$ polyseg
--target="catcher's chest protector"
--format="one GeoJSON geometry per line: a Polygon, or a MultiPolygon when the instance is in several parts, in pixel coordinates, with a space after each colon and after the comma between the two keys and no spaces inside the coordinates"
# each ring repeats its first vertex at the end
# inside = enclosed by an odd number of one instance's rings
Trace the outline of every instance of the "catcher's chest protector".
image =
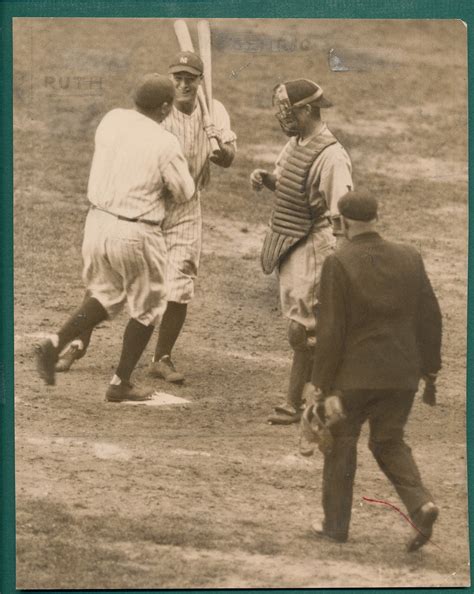
{"type": "Polygon", "coordinates": [[[320,208],[311,208],[309,204],[306,183],[310,168],[315,160],[324,149],[338,141],[331,133],[327,131],[311,140],[306,146],[299,146],[295,140],[288,143],[281,161],[281,173],[276,183],[276,202],[271,216],[270,227],[265,238],[261,254],[261,260],[262,268],[265,274],[270,274],[287,251],[301,239],[309,234],[314,222],[323,216],[327,209],[326,204],[321,204],[320,208]]]}

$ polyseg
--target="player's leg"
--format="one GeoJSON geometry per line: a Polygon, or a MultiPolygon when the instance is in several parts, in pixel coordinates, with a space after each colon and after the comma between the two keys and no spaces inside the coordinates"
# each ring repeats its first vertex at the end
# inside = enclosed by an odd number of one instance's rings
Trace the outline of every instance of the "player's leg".
{"type": "MultiPolygon", "coordinates": [[[[56,372],[67,372],[76,361],[84,357],[87,351],[92,336],[93,328],[83,332],[75,339],[68,346],[61,354],[56,365],[56,372]]],[[[90,297],[88,291],[86,291],[83,303],[90,297]]]]}
{"type": "Polygon", "coordinates": [[[313,349],[312,343],[309,339],[308,333],[305,326],[294,320],[290,320],[288,326],[288,341],[293,351],[293,355],[286,401],[281,405],[275,406],[275,412],[268,417],[268,422],[272,424],[289,424],[299,422],[302,413],[303,401],[303,392],[305,384],[309,381],[312,369],[313,349]]]}
{"type": "Polygon", "coordinates": [[[288,341],[293,350],[293,359],[287,396],[287,401],[295,410],[299,411],[303,403],[302,397],[304,385],[309,381],[312,368],[312,360],[313,350],[309,341],[308,333],[305,327],[297,322],[290,320],[288,328],[288,341]]]}
{"type": "Polygon", "coordinates": [[[146,325],[139,322],[138,320],[131,318],[126,327],[123,338],[121,356],[114,375],[106,391],[106,400],[113,402],[120,402],[124,400],[147,400],[150,395],[150,390],[146,389],[141,389],[131,384],[130,378],[154,331],[154,325],[146,325]]]}
{"type": "Polygon", "coordinates": [[[83,332],[89,332],[98,324],[108,318],[108,313],[99,301],[93,297],[89,297],[67,321],[57,333],[46,339],[36,346],[36,351],[37,365],[39,374],[46,383],[53,386],[55,382],[55,368],[59,354],[64,348],[68,344],[75,339],[83,332]]]}
{"type": "Polygon", "coordinates": [[[184,381],[184,375],[176,370],[172,361],[171,356],[172,350],[179,336],[185,321],[187,312],[187,303],[180,303],[169,301],[160,325],[158,338],[152,365],[154,374],[170,382],[177,383],[184,381]]]}
{"type": "Polygon", "coordinates": [[[38,372],[47,384],[53,385],[55,381],[55,367],[59,355],[64,347],[83,333],[90,331],[99,323],[113,314],[123,298],[117,284],[120,279],[115,278],[107,260],[104,256],[105,246],[105,239],[107,232],[106,218],[114,220],[110,215],[100,215],[98,211],[90,211],[86,221],[82,251],[84,265],[83,272],[83,279],[89,291],[89,296],[58,332],[36,346],[36,355],[38,372]]]}
{"type": "Polygon", "coordinates": [[[313,237],[309,236],[306,240],[296,245],[280,264],[279,271],[280,296],[282,313],[289,319],[288,330],[288,340],[293,352],[288,391],[286,400],[282,405],[275,407],[275,412],[270,415],[268,422],[272,424],[286,424],[298,422],[301,418],[303,401],[303,390],[310,377],[312,365],[314,341],[314,332],[316,325],[317,290],[319,281],[318,245],[314,245],[313,237]]]}
{"type": "Polygon", "coordinates": [[[111,246],[110,253],[115,255],[110,259],[114,268],[121,271],[128,305],[131,316],[124,333],[121,356],[114,375],[106,392],[106,400],[113,402],[119,402],[125,400],[147,400],[154,389],[141,389],[130,382],[130,378],[152,335],[155,324],[162,316],[166,306],[165,280],[164,276],[166,253],[166,249],[160,229],[141,224],[137,228],[137,236],[142,240],[134,242],[119,241],[116,250],[111,246]]]}
{"type": "Polygon", "coordinates": [[[194,282],[197,275],[199,265],[201,246],[202,225],[200,205],[199,199],[195,199],[184,205],[184,209],[179,218],[179,222],[164,230],[164,236],[167,248],[166,283],[168,305],[160,325],[157,343],[150,371],[152,375],[173,383],[180,383],[184,381],[184,375],[176,369],[172,360],[172,351],[184,325],[187,313],[187,305],[192,299],[194,295],[194,282]]]}

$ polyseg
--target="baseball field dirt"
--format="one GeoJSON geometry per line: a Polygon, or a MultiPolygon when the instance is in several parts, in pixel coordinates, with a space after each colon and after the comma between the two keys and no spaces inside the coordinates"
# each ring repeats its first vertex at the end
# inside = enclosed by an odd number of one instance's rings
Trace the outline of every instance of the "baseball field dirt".
{"type": "Polygon", "coordinates": [[[21,589],[152,588],[285,588],[467,586],[470,581],[467,518],[466,449],[467,138],[466,29],[460,21],[271,21],[221,20],[213,22],[214,96],[225,104],[238,137],[238,155],[231,170],[212,170],[213,182],[203,198],[204,247],[196,294],[173,359],[187,377],[184,386],[172,386],[148,376],[152,342],[136,370],[136,381],[190,401],[186,404],[150,407],[105,403],[104,392],[118,359],[126,316],[102,324],[94,335],[87,356],[49,388],[37,378],[32,347],[42,335],[57,328],[82,300],[81,241],[87,206],[86,189],[95,128],[104,113],[116,106],[130,107],[130,92],[138,74],[165,70],[176,47],[171,20],[16,19],[14,31],[15,274],[17,587],[21,589]],[[439,380],[438,406],[429,409],[418,396],[407,429],[407,440],[441,511],[432,542],[411,556],[403,549],[412,529],[396,510],[366,501],[363,497],[402,505],[367,449],[367,431],[361,436],[350,539],[345,545],[317,541],[310,533],[310,522],[320,516],[322,456],[305,459],[298,454],[298,428],[268,426],[266,416],[285,393],[291,355],[286,339],[286,323],[280,315],[276,279],[260,273],[259,251],[272,200],[270,192],[252,193],[247,180],[252,168],[270,167],[285,140],[271,111],[271,90],[277,82],[297,77],[314,78],[336,105],[324,115],[353,158],[355,186],[370,188],[380,200],[380,229],[387,238],[410,242],[420,249],[441,304],[444,320],[443,367],[439,380]],[[328,60],[336,55],[346,68],[330,69],[328,60]]]}

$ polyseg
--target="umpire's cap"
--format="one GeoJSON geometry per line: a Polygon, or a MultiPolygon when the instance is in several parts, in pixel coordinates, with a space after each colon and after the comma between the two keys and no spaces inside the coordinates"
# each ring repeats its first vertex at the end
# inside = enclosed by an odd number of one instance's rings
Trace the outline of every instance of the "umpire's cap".
{"type": "Polygon", "coordinates": [[[320,108],[327,108],[332,107],[333,103],[324,97],[322,87],[310,80],[306,79],[296,79],[284,83],[290,103],[291,107],[299,107],[310,103],[320,108]]]}
{"type": "Polygon", "coordinates": [[[175,55],[172,60],[168,70],[170,74],[181,72],[186,72],[198,76],[202,75],[204,70],[204,65],[200,57],[195,53],[187,51],[183,52],[180,52],[175,55]]]}
{"type": "Polygon", "coordinates": [[[343,195],[338,202],[338,208],[341,215],[347,218],[358,221],[368,222],[376,219],[378,210],[378,204],[376,199],[369,194],[355,191],[350,191],[343,195]]]}
{"type": "Polygon", "coordinates": [[[133,98],[136,106],[144,110],[152,110],[157,108],[166,103],[172,103],[175,96],[175,91],[173,83],[167,76],[155,73],[144,75],[138,83],[133,94],[133,98]]]}

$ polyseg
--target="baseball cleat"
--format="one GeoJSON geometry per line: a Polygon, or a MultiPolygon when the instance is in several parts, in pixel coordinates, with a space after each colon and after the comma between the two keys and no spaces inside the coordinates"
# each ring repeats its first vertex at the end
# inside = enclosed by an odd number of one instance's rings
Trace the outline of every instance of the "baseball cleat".
{"type": "Polygon", "coordinates": [[[84,349],[80,349],[77,344],[72,343],[62,356],[61,355],[55,367],[55,372],[67,372],[71,367],[75,361],[83,357],[85,353],[84,349]]]}
{"type": "Polygon", "coordinates": [[[439,515],[439,508],[432,502],[428,502],[421,507],[413,516],[414,524],[416,525],[417,529],[413,537],[409,541],[407,545],[407,552],[413,552],[419,549],[429,541],[433,532],[433,526],[439,515]]]}
{"type": "Polygon", "coordinates": [[[120,385],[114,385],[110,384],[107,389],[105,397],[105,400],[109,402],[116,402],[133,401],[137,402],[150,400],[154,390],[150,388],[143,388],[141,389],[128,382],[122,382],[120,385]]]}
{"type": "Polygon", "coordinates": [[[55,385],[55,366],[58,358],[57,349],[55,348],[51,339],[46,339],[35,346],[35,353],[38,373],[47,385],[55,385]]]}
{"type": "Polygon", "coordinates": [[[314,521],[311,525],[311,533],[315,536],[319,538],[335,542],[343,543],[347,542],[348,538],[347,535],[338,535],[331,533],[326,530],[323,521],[314,521]]]}
{"type": "Polygon", "coordinates": [[[182,383],[185,379],[183,374],[177,371],[169,355],[165,355],[158,360],[160,361],[153,361],[150,372],[154,376],[160,378],[172,383],[182,383]]]}

